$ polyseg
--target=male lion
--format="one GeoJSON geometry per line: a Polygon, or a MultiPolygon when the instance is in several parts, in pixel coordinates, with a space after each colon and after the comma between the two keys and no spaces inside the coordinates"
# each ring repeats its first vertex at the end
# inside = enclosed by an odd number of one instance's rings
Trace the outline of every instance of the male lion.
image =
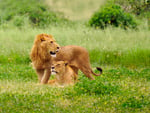
{"type": "Polygon", "coordinates": [[[53,35],[44,34],[40,34],[38,35],[37,35],[34,41],[33,47],[32,47],[31,51],[30,56],[32,63],[32,64],[35,69],[38,76],[38,79],[41,84],[46,84],[48,81],[51,73],[50,71],[52,60],[51,54],[52,55],[58,51],[59,47],[59,46],[55,41],[52,36],[53,35]]]}
{"type": "Polygon", "coordinates": [[[76,81],[77,79],[77,75],[74,71],[69,65],[66,61],[59,61],[52,63],[51,71],[53,75],[54,74],[56,75],[54,80],[49,80],[49,81],[48,83],[52,85],[59,86],[73,85],[76,81]]]}
{"type": "Polygon", "coordinates": [[[92,80],[94,80],[94,76],[93,78],[92,74],[96,76],[97,76],[101,75],[102,71],[102,69],[98,67],[97,68],[100,72],[100,74],[97,74],[92,71],[90,64],[88,51],[84,48],[79,46],[69,45],[71,46],[67,46],[61,47],[57,53],[55,53],[56,55],[57,56],[52,59],[55,61],[59,61],[63,60],[68,62],[71,66],[76,74],[78,75],[78,70],[80,69],[86,76],[92,80]]]}

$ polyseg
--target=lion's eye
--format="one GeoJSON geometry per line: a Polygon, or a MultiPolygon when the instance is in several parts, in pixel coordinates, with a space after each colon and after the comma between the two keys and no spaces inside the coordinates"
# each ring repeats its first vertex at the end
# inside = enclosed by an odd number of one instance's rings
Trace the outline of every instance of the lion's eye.
{"type": "Polygon", "coordinates": [[[49,42],[52,44],[53,42],[54,41],[49,42]]]}

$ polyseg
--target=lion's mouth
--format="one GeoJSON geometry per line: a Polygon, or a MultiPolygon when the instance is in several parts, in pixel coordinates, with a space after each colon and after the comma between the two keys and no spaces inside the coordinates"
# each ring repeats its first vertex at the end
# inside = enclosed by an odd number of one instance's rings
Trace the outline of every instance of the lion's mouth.
{"type": "Polygon", "coordinates": [[[53,57],[56,57],[56,53],[59,52],[60,46],[59,48],[58,46],[56,51],[50,51],[50,55],[53,57]]]}
{"type": "Polygon", "coordinates": [[[57,71],[53,70],[51,70],[51,74],[54,75],[58,74],[57,73],[57,71]]]}
{"type": "Polygon", "coordinates": [[[50,50],[50,54],[52,57],[56,57],[56,53],[51,51],[50,50]]]}

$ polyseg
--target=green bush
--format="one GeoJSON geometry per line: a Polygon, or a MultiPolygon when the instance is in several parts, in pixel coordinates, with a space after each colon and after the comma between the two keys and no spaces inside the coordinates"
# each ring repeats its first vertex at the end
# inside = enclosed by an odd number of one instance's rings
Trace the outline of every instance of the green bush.
{"type": "Polygon", "coordinates": [[[133,13],[134,14],[141,19],[142,18],[146,18],[148,21],[149,29],[150,27],[150,23],[149,25],[150,21],[150,0],[109,0],[109,2],[111,2],[115,4],[119,4],[122,8],[124,11],[133,13]]]}
{"type": "Polygon", "coordinates": [[[150,0],[109,0],[109,2],[112,2],[116,4],[119,4],[123,9],[124,10],[128,12],[132,12],[133,13],[140,16],[141,15],[142,17],[143,13],[148,13],[150,10],[150,0]]]}
{"type": "Polygon", "coordinates": [[[51,11],[49,7],[41,0],[1,0],[0,8],[1,18],[4,22],[7,22],[13,20],[14,24],[14,25],[19,26],[23,25],[23,18],[21,17],[28,17],[31,25],[36,26],[45,27],[50,24],[55,23],[66,20],[61,13],[58,17],[58,13],[51,11]],[[14,18],[17,16],[22,18],[18,19],[14,18]]]}
{"type": "Polygon", "coordinates": [[[14,16],[13,23],[14,25],[18,27],[25,25],[24,24],[24,17],[20,16],[16,16],[15,18],[14,16]]]}
{"type": "Polygon", "coordinates": [[[119,5],[106,5],[106,6],[100,9],[99,10],[99,11],[95,13],[89,21],[89,25],[97,28],[101,28],[103,29],[109,25],[112,25],[116,27],[121,27],[125,29],[130,28],[136,28],[137,26],[137,24],[135,20],[132,15],[123,11],[119,5]]]}

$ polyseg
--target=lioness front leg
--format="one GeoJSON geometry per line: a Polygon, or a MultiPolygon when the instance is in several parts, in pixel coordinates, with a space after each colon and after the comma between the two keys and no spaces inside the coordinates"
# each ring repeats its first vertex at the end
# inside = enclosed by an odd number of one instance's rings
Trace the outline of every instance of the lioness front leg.
{"type": "Polygon", "coordinates": [[[51,72],[49,68],[44,70],[44,74],[41,80],[41,84],[45,84],[48,83],[49,77],[50,79],[51,72]]]}
{"type": "Polygon", "coordinates": [[[50,80],[49,79],[48,84],[54,85],[53,84],[57,83],[56,82],[55,78],[54,80],[50,80]]]}

